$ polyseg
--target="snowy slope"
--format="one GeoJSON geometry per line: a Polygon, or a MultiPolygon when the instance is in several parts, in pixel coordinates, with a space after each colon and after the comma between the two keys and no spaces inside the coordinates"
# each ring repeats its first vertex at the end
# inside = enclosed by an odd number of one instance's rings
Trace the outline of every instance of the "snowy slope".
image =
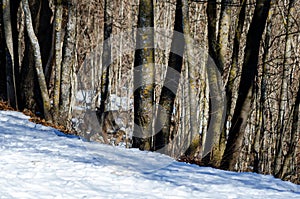
{"type": "Polygon", "coordinates": [[[239,173],[228,172],[181,163],[174,161],[170,158],[159,154],[148,152],[142,152],[135,149],[128,150],[100,144],[85,142],[77,137],[71,136],[66,136],[54,129],[29,122],[27,116],[17,112],[8,112],[0,111],[0,198],[127,198],[147,198],[151,199],[158,198],[254,198],[300,198],[300,186],[268,176],[249,173],[239,173]]]}

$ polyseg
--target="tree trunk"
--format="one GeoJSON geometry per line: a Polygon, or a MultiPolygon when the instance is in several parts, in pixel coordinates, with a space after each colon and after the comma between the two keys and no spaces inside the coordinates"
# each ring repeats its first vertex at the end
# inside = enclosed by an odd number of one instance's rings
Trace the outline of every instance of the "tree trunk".
{"type": "MultiPolygon", "coordinates": [[[[7,101],[7,93],[6,76],[6,61],[5,48],[6,48],[4,32],[3,26],[1,26],[0,31],[0,69],[1,73],[0,74],[0,100],[7,101]]],[[[3,9],[0,9],[0,24],[3,24],[3,9]]]]}
{"type": "Polygon", "coordinates": [[[209,86],[210,94],[210,118],[209,128],[206,137],[203,154],[205,156],[203,160],[204,163],[217,167],[219,166],[221,161],[224,150],[224,139],[221,139],[221,134],[223,126],[223,116],[225,108],[224,99],[224,95],[222,87],[222,77],[225,65],[225,60],[227,52],[229,35],[230,23],[230,9],[228,5],[232,0],[222,0],[221,5],[220,20],[219,18],[218,38],[217,35],[217,26],[216,1],[209,1],[207,9],[208,25],[208,31],[209,53],[210,57],[207,63],[207,69],[209,86]]]}
{"type": "Polygon", "coordinates": [[[159,106],[156,119],[155,128],[155,132],[157,132],[154,138],[154,150],[166,154],[170,154],[169,148],[167,146],[171,140],[170,132],[172,112],[173,112],[176,95],[179,83],[180,75],[182,67],[183,53],[185,44],[184,40],[183,31],[183,25],[182,4],[182,0],[177,0],[176,5],[175,17],[173,39],[172,37],[171,50],[169,57],[168,66],[166,74],[160,97],[159,106]]]}
{"type": "Polygon", "coordinates": [[[225,94],[223,90],[222,77],[220,73],[213,60],[209,56],[207,63],[207,70],[209,87],[210,105],[210,114],[208,130],[206,137],[203,155],[204,160],[207,160],[209,158],[208,164],[217,167],[220,165],[224,149],[221,148],[220,137],[223,126],[226,107],[225,98],[225,94]],[[208,157],[204,156],[208,155],[208,157]]]}
{"type": "Polygon", "coordinates": [[[60,97],[61,87],[60,89],[61,84],[62,56],[62,49],[61,45],[62,41],[62,32],[61,34],[62,28],[62,17],[63,11],[62,0],[58,0],[56,1],[55,12],[54,22],[55,36],[55,67],[54,72],[55,70],[54,81],[54,86],[53,107],[53,119],[56,124],[60,119],[59,116],[60,101],[60,97]]]}
{"type": "Polygon", "coordinates": [[[100,106],[98,110],[97,111],[97,115],[100,121],[100,125],[102,132],[104,129],[104,123],[106,120],[105,108],[109,93],[109,78],[110,74],[109,74],[111,63],[111,37],[112,31],[113,17],[112,12],[113,14],[113,1],[105,0],[104,3],[104,31],[103,40],[104,38],[102,57],[102,65],[101,84],[100,89],[101,95],[100,106]]]}
{"type": "Polygon", "coordinates": [[[215,0],[208,0],[208,2],[206,12],[207,16],[208,36],[208,45],[209,49],[208,50],[210,55],[216,64],[216,65],[222,74],[224,69],[224,64],[221,60],[218,54],[218,52],[220,52],[218,44],[217,35],[217,1],[215,0]]]}
{"type": "MultiPolygon", "coordinates": [[[[259,101],[257,96],[257,105],[258,103],[257,112],[257,119],[256,123],[257,123],[254,141],[253,142],[252,152],[254,157],[253,170],[253,171],[258,173],[260,169],[261,159],[264,153],[262,149],[263,148],[263,144],[262,143],[265,131],[266,115],[265,117],[266,105],[266,101],[267,97],[266,93],[267,81],[267,75],[268,71],[267,67],[268,63],[267,62],[269,58],[270,44],[271,33],[272,29],[272,25],[271,21],[273,14],[269,14],[267,21],[265,38],[264,39],[264,52],[262,56],[262,72],[261,76],[260,93],[256,95],[259,96],[260,94],[260,99],[259,101]]],[[[256,89],[257,93],[260,89],[256,89]]]]}
{"type": "Polygon", "coordinates": [[[291,56],[292,46],[291,41],[292,43],[293,36],[289,34],[290,22],[291,18],[293,17],[292,12],[293,14],[295,0],[290,0],[288,8],[287,17],[285,21],[285,30],[286,28],[285,37],[285,45],[283,57],[284,57],[283,62],[283,69],[281,79],[281,83],[279,111],[278,115],[277,126],[277,132],[276,149],[274,169],[274,175],[278,177],[282,176],[282,167],[284,157],[283,156],[283,144],[282,144],[284,137],[285,132],[286,116],[288,111],[288,107],[287,103],[288,99],[288,80],[289,76],[288,72],[289,72],[291,56]]]}
{"type": "Polygon", "coordinates": [[[18,109],[17,94],[16,76],[15,71],[14,47],[12,31],[11,14],[11,9],[10,0],[2,0],[3,6],[3,21],[5,37],[6,45],[7,49],[6,50],[6,73],[7,95],[8,103],[13,107],[18,109]]]}
{"type": "Polygon", "coordinates": [[[191,36],[189,16],[189,4],[187,0],[185,0],[181,3],[183,4],[182,8],[183,14],[183,26],[184,38],[186,46],[186,51],[185,55],[186,55],[185,63],[187,74],[187,78],[184,78],[188,81],[187,84],[188,95],[187,99],[183,100],[183,108],[188,107],[188,110],[184,112],[188,116],[181,116],[188,119],[188,124],[186,127],[184,126],[182,133],[183,140],[188,140],[183,142],[180,152],[184,152],[182,150],[186,150],[185,154],[189,159],[200,158],[201,145],[200,142],[199,125],[195,122],[197,122],[197,115],[196,117],[197,110],[197,106],[195,88],[196,88],[195,83],[196,78],[195,77],[195,67],[193,58],[193,54],[194,44],[191,36]]]}
{"type": "Polygon", "coordinates": [[[75,52],[76,38],[77,10],[76,8],[77,0],[69,0],[68,7],[68,20],[66,28],[66,32],[64,40],[63,49],[62,71],[61,80],[61,84],[60,105],[60,117],[64,119],[58,123],[70,127],[71,111],[73,108],[73,103],[76,98],[74,97],[75,93],[75,89],[74,84],[76,74],[75,73],[76,69],[75,52]]]}
{"type": "Polygon", "coordinates": [[[241,150],[244,134],[245,129],[250,111],[251,106],[252,94],[252,90],[257,69],[259,54],[260,43],[265,27],[268,14],[270,7],[270,0],[257,0],[254,13],[249,29],[247,36],[241,79],[238,91],[239,95],[236,104],[236,106],[232,120],[232,125],[229,131],[228,139],[225,151],[222,160],[221,164],[221,168],[224,169],[234,170],[237,161],[241,150]]]}
{"type": "Polygon", "coordinates": [[[138,148],[142,150],[150,150],[153,146],[152,147],[153,125],[153,116],[154,112],[153,108],[154,102],[154,91],[155,83],[154,85],[155,72],[154,63],[155,65],[154,56],[154,25],[153,4],[153,0],[140,0],[139,9],[138,24],[138,28],[136,38],[136,47],[134,65],[134,122],[133,143],[133,147],[138,148]]]}
{"type": "Polygon", "coordinates": [[[50,102],[47,87],[43,70],[42,61],[40,52],[40,48],[37,37],[36,38],[32,24],[31,14],[28,3],[28,0],[22,0],[23,8],[23,10],[25,14],[25,20],[27,32],[30,40],[30,42],[34,51],[35,65],[36,72],[38,79],[39,84],[42,97],[43,104],[44,114],[46,120],[51,121],[52,119],[50,113],[50,102]]]}
{"type": "Polygon", "coordinates": [[[228,49],[229,39],[230,28],[231,22],[231,9],[229,5],[230,4],[232,3],[232,0],[222,0],[221,3],[221,7],[218,32],[217,44],[217,48],[216,50],[218,58],[218,64],[220,64],[221,65],[217,68],[225,68],[228,49]]]}

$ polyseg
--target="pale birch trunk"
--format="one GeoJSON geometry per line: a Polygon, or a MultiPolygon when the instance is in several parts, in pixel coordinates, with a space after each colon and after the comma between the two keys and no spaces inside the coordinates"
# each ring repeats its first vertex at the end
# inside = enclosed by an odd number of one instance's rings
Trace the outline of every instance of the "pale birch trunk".
{"type": "Polygon", "coordinates": [[[6,45],[7,46],[6,59],[6,72],[7,96],[9,105],[13,107],[18,109],[17,92],[16,78],[15,69],[14,50],[13,43],[12,26],[11,21],[10,0],[2,0],[3,17],[3,21],[6,45]]]}
{"type": "Polygon", "coordinates": [[[28,0],[22,0],[23,10],[25,14],[25,18],[26,28],[34,53],[35,63],[36,74],[37,74],[39,84],[42,96],[44,115],[45,119],[52,122],[52,118],[50,112],[50,107],[51,109],[48,91],[43,70],[42,61],[40,52],[40,48],[37,37],[36,36],[33,27],[32,22],[30,9],[28,4],[28,0]]]}

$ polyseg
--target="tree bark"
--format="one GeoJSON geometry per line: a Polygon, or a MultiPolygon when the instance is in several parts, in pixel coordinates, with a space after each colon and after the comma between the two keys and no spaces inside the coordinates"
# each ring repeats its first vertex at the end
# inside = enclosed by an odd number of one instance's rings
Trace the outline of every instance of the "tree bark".
{"type": "Polygon", "coordinates": [[[77,12],[76,5],[78,0],[69,0],[68,5],[68,20],[66,28],[66,32],[63,45],[63,53],[61,77],[61,83],[60,104],[60,117],[64,119],[58,123],[70,127],[71,113],[73,106],[75,98],[75,90],[74,83],[76,74],[75,73],[76,69],[75,52],[76,38],[77,12]]]}
{"type": "Polygon", "coordinates": [[[105,0],[104,3],[104,27],[103,40],[104,38],[102,57],[102,68],[100,92],[101,96],[100,105],[99,109],[97,111],[97,115],[99,119],[100,126],[102,131],[104,130],[103,126],[106,119],[105,108],[109,93],[109,78],[110,74],[111,58],[111,36],[112,32],[113,16],[112,14],[113,10],[113,1],[105,0]]]}
{"type": "Polygon", "coordinates": [[[253,17],[247,35],[247,37],[241,79],[238,91],[238,98],[236,104],[236,106],[232,120],[232,125],[229,131],[228,139],[225,151],[222,160],[221,164],[221,168],[224,169],[234,170],[237,161],[240,154],[245,129],[250,111],[251,106],[252,94],[252,90],[257,69],[259,54],[260,43],[265,27],[268,14],[270,7],[270,0],[257,0],[253,17]]]}
{"type": "Polygon", "coordinates": [[[10,0],[2,0],[3,14],[3,21],[5,37],[6,45],[7,49],[6,50],[6,71],[7,97],[9,105],[13,107],[18,109],[17,91],[16,78],[15,69],[14,48],[13,37],[12,30],[11,13],[11,9],[10,0]]]}
{"type": "Polygon", "coordinates": [[[61,45],[62,41],[62,33],[61,35],[62,27],[62,17],[63,11],[62,0],[58,0],[56,1],[55,12],[54,20],[55,38],[55,67],[54,72],[55,70],[54,81],[54,86],[53,107],[53,119],[56,124],[60,119],[59,118],[60,99],[60,97],[61,87],[60,89],[61,83],[62,55],[62,49],[61,45]]]}
{"type": "Polygon", "coordinates": [[[166,74],[160,97],[159,106],[156,119],[155,128],[155,132],[157,132],[154,138],[154,150],[166,154],[170,154],[166,146],[170,143],[171,139],[171,134],[170,130],[171,126],[171,121],[172,113],[174,108],[174,104],[178,88],[181,70],[182,69],[183,53],[185,44],[183,32],[183,24],[182,4],[182,0],[177,0],[176,3],[175,19],[174,26],[174,31],[171,46],[171,51],[169,55],[168,67],[166,74]]]}
{"type": "Polygon", "coordinates": [[[139,5],[138,28],[136,38],[136,47],[134,65],[134,124],[133,141],[133,147],[138,148],[142,150],[150,150],[153,146],[152,142],[153,130],[153,116],[154,112],[153,108],[154,102],[154,84],[155,72],[154,63],[155,65],[154,56],[154,25],[153,4],[153,0],[141,0],[139,5]]]}
{"type": "Polygon", "coordinates": [[[281,86],[279,104],[279,109],[277,123],[277,132],[276,149],[274,169],[274,175],[278,177],[282,176],[283,156],[283,147],[282,143],[284,138],[286,121],[286,115],[288,108],[287,102],[288,100],[288,80],[289,76],[288,72],[289,72],[291,56],[292,46],[291,41],[292,43],[292,35],[289,34],[290,22],[294,9],[295,0],[290,0],[287,13],[287,17],[285,21],[285,45],[283,57],[283,69],[281,79],[281,86]]]}
{"type": "Polygon", "coordinates": [[[181,150],[186,150],[185,154],[188,158],[192,159],[196,158],[199,159],[201,155],[200,156],[201,146],[200,141],[199,126],[197,123],[197,105],[195,89],[196,88],[195,83],[196,80],[195,75],[195,63],[193,59],[193,54],[194,44],[191,35],[190,23],[189,18],[190,18],[189,11],[189,4],[187,0],[182,1],[183,7],[182,5],[183,19],[183,30],[184,34],[185,46],[186,54],[185,63],[187,74],[185,79],[188,81],[187,86],[187,90],[188,95],[187,99],[183,100],[183,108],[188,107],[188,110],[183,112],[187,115],[181,117],[187,117],[188,122],[187,126],[183,128],[182,134],[183,140],[181,144],[182,145],[181,150]]]}
{"type": "Polygon", "coordinates": [[[209,53],[210,57],[207,63],[207,69],[209,86],[210,94],[210,119],[209,128],[206,137],[204,148],[205,150],[203,155],[205,156],[203,160],[204,163],[217,167],[219,166],[221,161],[224,150],[224,143],[225,139],[221,139],[223,123],[222,121],[225,108],[224,99],[224,95],[222,87],[222,77],[225,65],[225,60],[227,52],[229,35],[230,23],[230,9],[228,5],[232,0],[222,0],[221,5],[221,9],[219,21],[219,27],[217,32],[217,10],[216,1],[208,1],[207,11],[208,23],[208,33],[209,53]]]}
{"type": "Polygon", "coordinates": [[[31,14],[28,3],[28,0],[22,0],[23,8],[23,10],[25,14],[25,20],[27,32],[30,40],[30,42],[34,51],[35,63],[36,74],[37,74],[39,84],[42,96],[44,113],[45,119],[49,121],[53,121],[52,120],[50,112],[50,102],[46,83],[45,78],[43,71],[42,61],[40,52],[40,48],[37,37],[36,37],[32,24],[31,14]]]}

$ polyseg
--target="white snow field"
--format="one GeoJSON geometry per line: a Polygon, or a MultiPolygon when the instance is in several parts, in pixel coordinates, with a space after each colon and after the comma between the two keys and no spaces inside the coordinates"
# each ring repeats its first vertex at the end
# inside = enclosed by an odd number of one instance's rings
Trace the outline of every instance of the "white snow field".
{"type": "Polygon", "coordinates": [[[139,198],[147,198],[151,199],[160,198],[214,198],[218,199],[225,198],[256,198],[288,199],[295,198],[300,198],[300,186],[268,176],[249,173],[237,173],[223,171],[207,167],[203,167],[177,162],[166,156],[150,152],[143,152],[136,149],[124,149],[96,143],[87,142],[74,136],[66,136],[52,128],[28,122],[29,117],[17,112],[5,111],[0,111],[0,198],[30,198],[34,199],[51,198],[124,198],[128,199],[139,198]]]}

